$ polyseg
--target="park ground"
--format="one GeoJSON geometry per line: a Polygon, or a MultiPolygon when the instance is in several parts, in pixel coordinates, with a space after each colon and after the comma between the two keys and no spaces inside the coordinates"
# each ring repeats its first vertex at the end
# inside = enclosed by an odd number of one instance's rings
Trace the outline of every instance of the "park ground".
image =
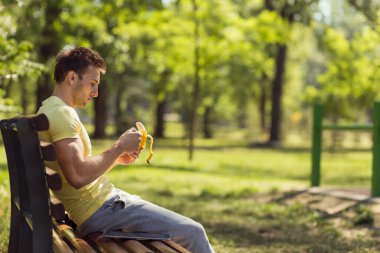
{"type": "MultiPolygon", "coordinates": [[[[233,138],[218,138],[211,140],[196,139],[197,147],[193,161],[188,162],[187,141],[180,138],[173,137],[168,139],[155,141],[155,154],[150,166],[143,159],[149,155],[147,151],[141,154],[141,158],[132,166],[118,166],[106,176],[118,187],[152,202],[190,217],[203,224],[217,253],[259,252],[380,252],[380,233],[372,224],[371,210],[362,204],[334,218],[324,218],[317,212],[297,202],[286,204],[275,200],[287,193],[307,188],[309,184],[310,164],[310,152],[308,146],[291,146],[278,149],[253,148],[246,144],[233,138]]],[[[371,171],[371,150],[362,150],[341,150],[323,153],[322,170],[323,177],[322,182],[326,187],[338,186],[342,188],[369,188],[371,171]]],[[[0,149],[0,252],[6,252],[9,229],[9,183],[4,150],[0,149]]],[[[93,141],[95,155],[111,145],[112,140],[93,141]]]]}

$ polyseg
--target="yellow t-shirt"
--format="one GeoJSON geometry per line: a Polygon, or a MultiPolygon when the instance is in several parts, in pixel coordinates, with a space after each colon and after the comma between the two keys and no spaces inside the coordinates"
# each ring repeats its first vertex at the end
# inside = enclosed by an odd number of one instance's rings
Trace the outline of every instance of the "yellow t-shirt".
{"type": "MultiPolygon", "coordinates": [[[[71,219],[79,226],[94,213],[107,199],[114,187],[103,175],[91,183],[79,189],[76,189],[69,184],[63,174],[57,161],[46,162],[46,165],[59,173],[62,179],[62,188],[57,191],[53,191],[54,195],[62,202],[71,219]]],[[[51,96],[43,102],[38,112],[46,115],[49,121],[49,127],[48,131],[40,132],[40,140],[53,143],[60,140],[68,138],[80,138],[83,143],[84,149],[84,157],[91,156],[91,143],[88,134],[80,120],[78,115],[74,109],[66,104],[59,98],[55,96],[51,96]]]]}

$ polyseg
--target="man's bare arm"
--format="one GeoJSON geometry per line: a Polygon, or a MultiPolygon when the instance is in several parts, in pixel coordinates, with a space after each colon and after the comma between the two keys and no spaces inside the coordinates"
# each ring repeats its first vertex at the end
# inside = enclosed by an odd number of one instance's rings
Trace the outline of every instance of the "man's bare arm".
{"type": "Polygon", "coordinates": [[[84,149],[82,141],[79,138],[75,139],[65,139],[55,142],[54,143],[57,155],[57,159],[64,175],[69,184],[78,189],[92,182],[114,166],[117,159],[123,152],[132,152],[137,150],[140,139],[140,135],[138,132],[124,133],[114,145],[109,149],[98,155],[85,157],[83,153],[84,149]]]}

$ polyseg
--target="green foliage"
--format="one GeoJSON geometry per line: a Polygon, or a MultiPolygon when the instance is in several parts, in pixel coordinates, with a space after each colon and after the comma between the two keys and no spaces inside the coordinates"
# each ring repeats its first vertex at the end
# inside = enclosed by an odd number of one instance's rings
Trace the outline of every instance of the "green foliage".
{"type": "Polygon", "coordinates": [[[0,12],[2,9],[2,14],[0,17],[0,80],[5,78],[9,79],[12,78],[16,78],[20,75],[25,75],[32,71],[36,69],[41,70],[42,66],[31,61],[30,60],[30,52],[33,46],[30,42],[26,41],[17,41],[14,37],[17,30],[15,29],[16,19],[13,11],[0,4],[0,12]]]}
{"type": "Polygon", "coordinates": [[[2,184],[0,187],[0,199],[1,203],[3,203],[2,207],[0,209],[0,226],[1,224],[0,231],[0,252],[7,252],[7,247],[9,238],[10,220],[10,210],[9,206],[10,200],[9,192],[8,188],[6,184],[2,184]],[[6,205],[4,204],[7,203],[6,205]]]}
{"type": "Polygon", "coordinates": [[[380,41],[380,35],[368,27],[355,34],[351,40],[348,40],[343,33],[327,27],[322,38],[324,48],[328,59],[325,72],[318,76],[318,81],[321,88],[313,87],[309,88],[309,95],[314,96],[315,99],[327,105],[328,115],[339,115],[345,118],[354,118],[357,111],[371,107],[374,100],[379,97],[379,80],[380,76],[378,70],[380,64],[377,46],[380,41]]]}
{"type": "Polygon", "coordinates": [[[44,66],[32,60],[31,52],[33,48],[32,43],[24,40],[20,41],[16,40],[17,26],[16,27],[17,18],[16,14],[21,8],[17,6],[11,6],[11,4],[6,5],[0,4],[0,11],[3,15],[0,15],[0,117],[8,116],[13,114],[20,113],[20,106],[14,103],[14,97],[10,97],[9,91],[13,82],[25,77],[35,75],[44,70],[44,66]]]}
{"type": "Polygon", "coordinates": [[[10,224],[10,196],[9,183],[9,179],[6,162],[6,158],[5,151],[3,147],[1,147],[0,152],[0,201],[1,205],[0,210],[0,252],[7,252],[7,247],[9,238],[10,224]]]}
{"type": "Polygon", "coordinates": [[[368,113],[371,109],[374,101],[379,98],[379,74],[377,70],[379,67],[379,53],[377,46],[380,41],[379,33],[373,25],[363,15],[352,8],[352,4],[358,1],[343,1],[329,3],[329,10],[324,10],[321,15],[326,15],[319,24],[314,26],[318,47],[314,49],[314,58],[310,63],[313,69],[312,72],[313,77],[309,77],[308,86],[305,93],[305,100],[312,103],[318,102],[326,104],[326,114],[335,122],[340,120],[347,121],[368,121],[368,113]]]}

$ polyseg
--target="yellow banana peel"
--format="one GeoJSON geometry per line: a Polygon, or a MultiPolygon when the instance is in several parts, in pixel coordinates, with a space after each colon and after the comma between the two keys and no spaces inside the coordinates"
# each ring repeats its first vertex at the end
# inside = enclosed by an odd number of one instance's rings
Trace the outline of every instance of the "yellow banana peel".
{"type": "Polygon", "coordinates": [[[139,132],[140,131],[142,133],[141,140],[139,144],[139,149],[140,151],[145,149],[146,146],[146,142],[149,137],[150,141],[150,150],[149,148],[150,153],[147,159],[146,160],[149,165],[150,163],[150,161],[153,155],[154,154],[152,148],[153,150],[153,137],[147,133],[147,132],[144,126],[141,122],[136,122],[136,126],[139,132]]]}

